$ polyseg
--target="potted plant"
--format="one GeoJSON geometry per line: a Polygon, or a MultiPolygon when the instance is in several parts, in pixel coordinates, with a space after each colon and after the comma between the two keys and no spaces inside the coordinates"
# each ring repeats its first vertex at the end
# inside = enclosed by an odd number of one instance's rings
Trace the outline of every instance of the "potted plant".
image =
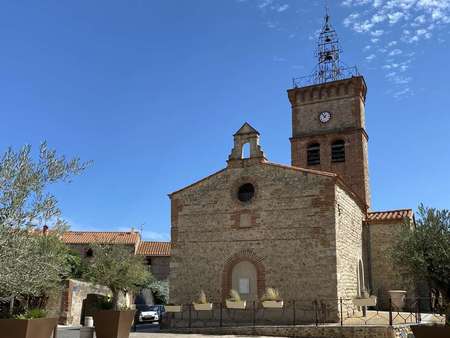
{"type": "Polygon", "coordinates": [[[213,304],[208,302],[207,299],[205,292],[202,290],[199,295],[198,299],[193,304],[195,310],[198,311],[211,311],[213,307],[213,304]]]}
{"type": "Polygon", "coordinates": [[[230,292],[229,298],[226,301],[226,307],[229,309],[245,309],[246,307],[246,301],[241,299],[240,295],[236,290],[232,289],[230,292]]]}
{"type": "Polygon", "coordinates": [[[394,309],[398,310],[402,310],[404,308],[406,300],[406,297],[407,291],[401,290],[390,290],[388,291],[391,301],[391,303],[394,309]]]}
{"type": "Polygon", "coordinates": [[[177,313],[181,312],[182,308],[182,305],[177,305],[170,303],[166,305],[164,305],[164,307],[165,311],[169,313],[177,313]]]}
{"type": "Polygon", "coordinates": [[[52,332],[57,328],[57,318],[46,318],[46,312],[41,309],[31,309],[20,315],[17,315],[10,319],[0,319],[0,332],[2,337],[15,338],[25,338],[29,337],[38,338],[49,338],[52,336],[52,332]]]}
{"type": "Polygon", "coordinates": [[[283,300],[281,298],[280,294],[278,290],[273,288],[267,288],[261,299],[262,304],[264,309],[265,308],[279,309],[283,308],[284,304],[283,300]]]}
{"type": "Polygon", "coordinates": [[[421,203],[418,209],[418,213],[415,224],[411,224],[411,222],[406,222],[403,231],[401,231],[391,252],[391,257],[395,266],[402,267],[403,276],[409,276],[414,281],[427,281],[431,289],[435,291],[442,305],[438,310],[442,314],[446,314],[445,326],[439,325],[413,325],[411,327],[416,338],[429,338],[450,337],[450,221],[450,211],[424,207],[421,203]]]}
{"type": "Polygon", "coordinates": [[[135,310],[131,310],[125,305],[119,303],[119,296],[127,293],[131,291],[137,291],[142,288],[149,285],[151,281],[151,275],[141,257],[136,255],[126,248],[116,245],[111,244],[107,245],[95,245],[93,250],[94,254],[87,269],[86,277],[92,282],[109,287],[111,291],[112,295],[111,299],[107,302],[103,308],[94,313],[94,325],[97,338],[128,338],[135,314],[135,310]]]}

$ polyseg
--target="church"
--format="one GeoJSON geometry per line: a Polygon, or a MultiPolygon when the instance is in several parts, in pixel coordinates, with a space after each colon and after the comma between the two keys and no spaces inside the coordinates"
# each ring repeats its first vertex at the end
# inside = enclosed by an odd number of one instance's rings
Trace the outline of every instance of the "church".
{"type": "Polygon", "coordinates": [[[313,76],[294,80],[293,87],[286,92],[292,109],[291,165],[273,163],[261,147],[259,133],[250,123],[244,123],[233,136],[233,146],[225,168],[179,190],[170,194],[171,214],[170,302],[176,304],[191,304],[202,289],[211,302],[223,302],[228,296],[231,289],[238,291],[243,299],[257,302],[268,287],[277,289],[284,300],[342,299],[349,304],[353,298],[367,292],[378,297],[379,304],[386,306],[389,289],[408,290],[408,297],[417,292],[400,279],[386,256],[388,250],[405,221],[414,222],[413,210],[372,211],[371,206],[368,154],[369,137],[365,124],[367,87],[364,77],[353,68],[344,68],[340,60],[340,49],[337,35],[327,14],[320,34],[316,53],[318,64],[313,76]],[[249,147],[249,156],[243,157],[243,147],[249,147]]]}

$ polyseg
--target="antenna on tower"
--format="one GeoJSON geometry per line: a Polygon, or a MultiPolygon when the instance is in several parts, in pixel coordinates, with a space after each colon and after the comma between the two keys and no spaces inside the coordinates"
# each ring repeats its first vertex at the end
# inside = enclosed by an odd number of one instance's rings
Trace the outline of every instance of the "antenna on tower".
{"type": "Polygon", "coordinates": [[[340,54],[342,53],[337,33],[331,25],[328,4],[326,3],[324,22],[321,32],[320,32],[316,51],[317,65],[316,64],[315,79],[315,83],[322,83],[337,80],[340,78],[341,72],[340,54]]]}
{"type": "Polygon", "coordinates": [[[353,76],[358,75],[357,67],[348,67],[343,64],[340,59],[340,56],[343,52],[341,48],[337,33],[332,25],[328,0],[325,0],[325,11],[324,22],[318,38],[315,54],[317,62],[316,66],[312,75],[308,77],[297,78],[293,80],[294,87],[302,86],[305,84],[319,84],[334,81],[353,76]]]}

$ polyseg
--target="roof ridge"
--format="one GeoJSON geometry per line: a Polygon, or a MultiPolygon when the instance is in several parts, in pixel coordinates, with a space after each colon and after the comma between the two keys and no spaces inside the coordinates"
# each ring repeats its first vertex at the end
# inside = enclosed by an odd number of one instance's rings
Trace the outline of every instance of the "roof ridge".
{"type": "Polygon", "coordinates": [[[139,232],[131,231],[79,231],[67,230],[69,231],[64,231],[64,233],[123,233],[136,234],[139,232]]]}
{"type": "Polygon", "coordinates": [[[370,211],[368,212],[369,214],[378,213],[395,212],[402,211],[412,211],[414,210],[410,208],[406,208],[404,209],[396,209],[388,210],[374,211],[370,211]]]}
{"type": "Polygon", "coordinates": [[[141,243],[172,243],[169,241],[163,241],[152,240],[148,241],[141,241],[141,243]]]}
{"type": "Polygon", "coordinates": [[[276,163],[274,162],[266,161],[261,164],[274,166],[282,168],[290,169],[303,172],[315,174],[324,176],[333,177],[337,177],[339,176],[335,173],[324,171],[311,169],[300,167],[283,164],[276,163]]]}

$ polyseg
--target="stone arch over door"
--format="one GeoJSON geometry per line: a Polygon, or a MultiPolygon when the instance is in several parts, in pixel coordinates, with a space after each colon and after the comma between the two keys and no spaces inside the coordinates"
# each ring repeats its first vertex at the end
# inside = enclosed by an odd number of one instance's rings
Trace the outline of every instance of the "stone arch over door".
{"type": "Polygon", "coordinates": [[[261,258],[256,256],[254,252],[250,250],[243,250],[230,257],[225,263],[222,278],[222,298],[223,300],[227,299],[230,291],[233,287],[233,273],[235,278],[234,284],[237,284],[237,276],[241,271],[246,270],[251,279],[253,274],[251,270],[253,267],[256,280],[256,297],[260,298],[263,294],[265,289],[265,269],[261,258]]]}

